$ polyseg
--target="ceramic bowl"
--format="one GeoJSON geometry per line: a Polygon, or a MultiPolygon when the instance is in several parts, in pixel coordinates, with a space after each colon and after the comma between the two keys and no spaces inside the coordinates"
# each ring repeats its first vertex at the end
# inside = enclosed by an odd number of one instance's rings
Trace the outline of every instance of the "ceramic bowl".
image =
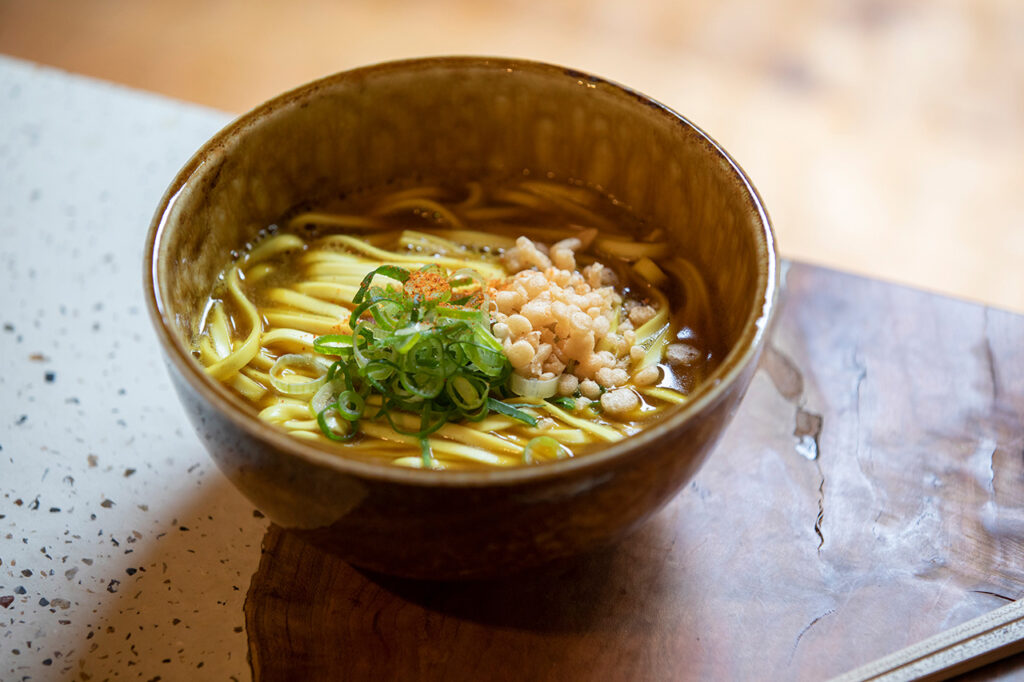
{"type": "Polygon", "coordinates": [[[521,60],[456,57],[387,63],[342,73],[299,87],[238,118],[205,144],[174,179],[155,213],[146,246],[145,283],[148,303],[175,388],[200,438],[222,471],[272,521],[361,567],[402,576],[437,579],[494,576],[613,543],[665,505],[699,469],[731,418],[753,374],[778,297],[777,260],[769,218],[749,178],[718,144],[678,113],[628,88],[573,70],[521,60]],[[469,178],[521,172],[523,168],[598,185],[670,234],[675,246],[704,271],[728,351],[718,369],[678,412],[634,436],[591,455],[539,466],[491,471],[438,472],[390,467],[345,458],[342,450],[298,440],[257,419],[254,409],[219,383],[208,378],[190,352],[190,340],[213,282],[239,249],[296,204],[308,199],[411,177],[469,178]]]}

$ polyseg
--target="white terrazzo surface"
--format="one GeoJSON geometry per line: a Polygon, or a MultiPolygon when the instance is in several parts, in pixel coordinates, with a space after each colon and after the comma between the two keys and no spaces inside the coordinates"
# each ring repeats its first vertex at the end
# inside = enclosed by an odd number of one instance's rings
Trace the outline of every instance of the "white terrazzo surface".
{"type": "Polygon", "coordinates": [[[191,430],[171,388],[143,302],[141,262],[145,233],[160,195],[189,155],[229,119],[227,115],[0,57],[0,419],[0,680],[101,679],[249,679],[242,607],[266,523],[216,469],[191,430]]]}

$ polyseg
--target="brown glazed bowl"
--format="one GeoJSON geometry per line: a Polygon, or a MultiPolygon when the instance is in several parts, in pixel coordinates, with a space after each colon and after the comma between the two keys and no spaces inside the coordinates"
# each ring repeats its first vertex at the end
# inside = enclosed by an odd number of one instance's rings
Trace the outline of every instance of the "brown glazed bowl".
{"type": "Polygon", "coordinates": [[[708,136],[674,111],[629,89],[577,71],[521,60],[457,57],[400,61],[337,74],[295,89],[238,118],[206,143],[177,175],[159,205],[148,234],[144,277],[148,304],[178,394],[193,425],[220,469],[270,519],[358,566],[400,576],[436,579],[495,576],[590,550],[618,540],[668,502],[697,471],[730,420],[754,372],[776,304],[778,288],[777,259],[769,218],[755,189],[740,167],[708,136]],[[190,340],[213,282],[240,249],[299,202],[404,178],[470,178],[527,169],[600,186],[669,234],[676,247],[704,271],[728,351],[719,368],[678,412],[639,434],[585,457],[511,470],[446,472],[391,467],[347,459],[341,450],[296,439],[257,419],[255,410],[221,384],[208,378],[190,353],[190,340]]]}

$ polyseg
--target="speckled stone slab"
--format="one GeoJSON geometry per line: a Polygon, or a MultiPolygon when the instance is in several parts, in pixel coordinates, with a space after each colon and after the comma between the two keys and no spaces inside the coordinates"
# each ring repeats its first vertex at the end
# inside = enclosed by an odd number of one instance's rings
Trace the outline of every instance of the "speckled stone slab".
{"type": "Polygon", "coordinates": [[[229,119],[227,115],[0,57],[0,449],[0,679],[188,679],[249,679],[242,606],[266,524],[215,468],[188,425],[169,384],[143,304],[140,265],[145,232],[162,191],[192,152],[229,119]]]}

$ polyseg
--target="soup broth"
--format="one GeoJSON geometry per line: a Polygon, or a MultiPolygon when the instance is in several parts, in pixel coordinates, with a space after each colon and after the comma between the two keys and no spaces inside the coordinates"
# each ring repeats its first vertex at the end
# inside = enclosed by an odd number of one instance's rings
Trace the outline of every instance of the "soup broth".
{"type": "Polygon", "coordinates": [[[194,354],[209,374],[249,401],[261,418],[300,438],[337,444],[339,454],[402,466],[442,469],[518,466],[583,455],[639,432],[681,405],[715,367],[720,356],[709,294],[698,270],[662,234],[605,194],[576,184],[526,178],[415,186],[364,192],[298,207],[238,256],[212,292],[194,339],[194,354]]]}

